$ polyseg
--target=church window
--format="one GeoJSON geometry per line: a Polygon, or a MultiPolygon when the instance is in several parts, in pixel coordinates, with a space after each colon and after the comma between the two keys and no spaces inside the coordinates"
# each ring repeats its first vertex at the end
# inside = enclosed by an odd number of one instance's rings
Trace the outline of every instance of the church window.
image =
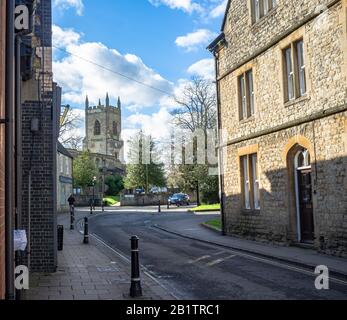
{"type": "Polygon", "coordinates": [[[116,122],[114,120],[113,125],[113,135],[117,135],[118,133],[118,126],[116,122]]]}
{"type": "Polygon", "coordinates": [[[95,121],[94,130],[94,134],[95,136],[100,135],[101,135],[101,126],[99,121],[97,120],[95,121]]]}

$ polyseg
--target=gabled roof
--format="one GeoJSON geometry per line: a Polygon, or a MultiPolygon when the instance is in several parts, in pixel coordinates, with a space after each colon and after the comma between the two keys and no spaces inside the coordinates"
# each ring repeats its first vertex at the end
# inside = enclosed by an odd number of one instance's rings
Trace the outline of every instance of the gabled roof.
{"type": "Polygon", "coordinates": [[[214,52],[219,45],[225,40],[225,36],[224,31],[225,25],[227,21],[227,17],[229,9],[231,4],[231,0],[228,0],[224,16],[223,22],[221,28],[221,33],[216,39],[211,42],[207,48],[209,51],[214,52]]]}
{"type": "Polygon", "coordinates": [[[223,22],[222,24],[221,31],[224,31],[225,26],[227,19],[228,12],[231,4],[231,0],[228,0],[228,1],[226,9],[224,16],[223,22]]]}
{"type": "Polygon", "coordinates": [[[212,51],[210,52],[214,52],[216,48],[217,48],[220,43],[224,41],[225,37],[224,33],[222,32],[216,39],[211,42],[207,48],[207,50],[212,51]]]}
{"type": "Polygon", "coordinates": [[[58,153],[62,154],[72,159],[73,159],[73,157],[65,147],[58,141],[57,148],[58,153]]]}

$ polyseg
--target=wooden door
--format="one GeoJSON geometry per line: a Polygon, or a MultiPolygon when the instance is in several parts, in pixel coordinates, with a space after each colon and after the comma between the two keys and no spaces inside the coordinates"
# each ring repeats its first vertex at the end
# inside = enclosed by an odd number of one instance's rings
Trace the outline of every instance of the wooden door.
{"type": "Polygon", "coordinates": [[[299,192],[300,214],[301,236],[301,240],[304,242],[312,242],[314,239],[314,227],[313,210],[312,189],[312,185],[311,168],[306,170],[298,170],[298,182],[299,192]]]}

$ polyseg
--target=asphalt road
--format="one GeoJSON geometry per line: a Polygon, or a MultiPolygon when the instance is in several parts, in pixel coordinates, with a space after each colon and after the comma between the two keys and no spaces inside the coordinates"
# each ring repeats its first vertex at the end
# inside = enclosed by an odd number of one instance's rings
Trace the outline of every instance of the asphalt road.
{"type": "Polygon", "coordinates": [[[90,232],[96,235],[113,248],[125,256],[130,257],[130,236],[135,235],[140,236],[140,262],[147,270],[154,277],[179,299],[185,300],[196,299],[200,300],[275,299],[347,299],[347,283],[330,282],[330,289],[321,291],[316,289],[314,283],[315,277],[292,266],[274,265],[269,261],[260,261],[255,257],[245,257],[240,253],[197,241],[189,240],[152,228],[155,224],[175,222],[180,221],[183,227],[189,218],[202,222],[208,220],[209,216],[197,216],[185,213],[159,214],[132,212],[118,212],[94,217],[90,222],[90,232]]]}

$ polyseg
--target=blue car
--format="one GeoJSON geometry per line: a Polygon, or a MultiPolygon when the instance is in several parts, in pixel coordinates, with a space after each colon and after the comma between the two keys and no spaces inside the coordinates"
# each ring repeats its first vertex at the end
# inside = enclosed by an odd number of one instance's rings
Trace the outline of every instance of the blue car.
{"type": "Polygon", "coordinates": [[[188,205],[186,206],[190,205],[190,200],[189,195],[180,193],[181,194],[175,194],[171,196],[168,200],[168,204],[171,205],[175,205],[179,207],[179,206],[188,205]]]}

